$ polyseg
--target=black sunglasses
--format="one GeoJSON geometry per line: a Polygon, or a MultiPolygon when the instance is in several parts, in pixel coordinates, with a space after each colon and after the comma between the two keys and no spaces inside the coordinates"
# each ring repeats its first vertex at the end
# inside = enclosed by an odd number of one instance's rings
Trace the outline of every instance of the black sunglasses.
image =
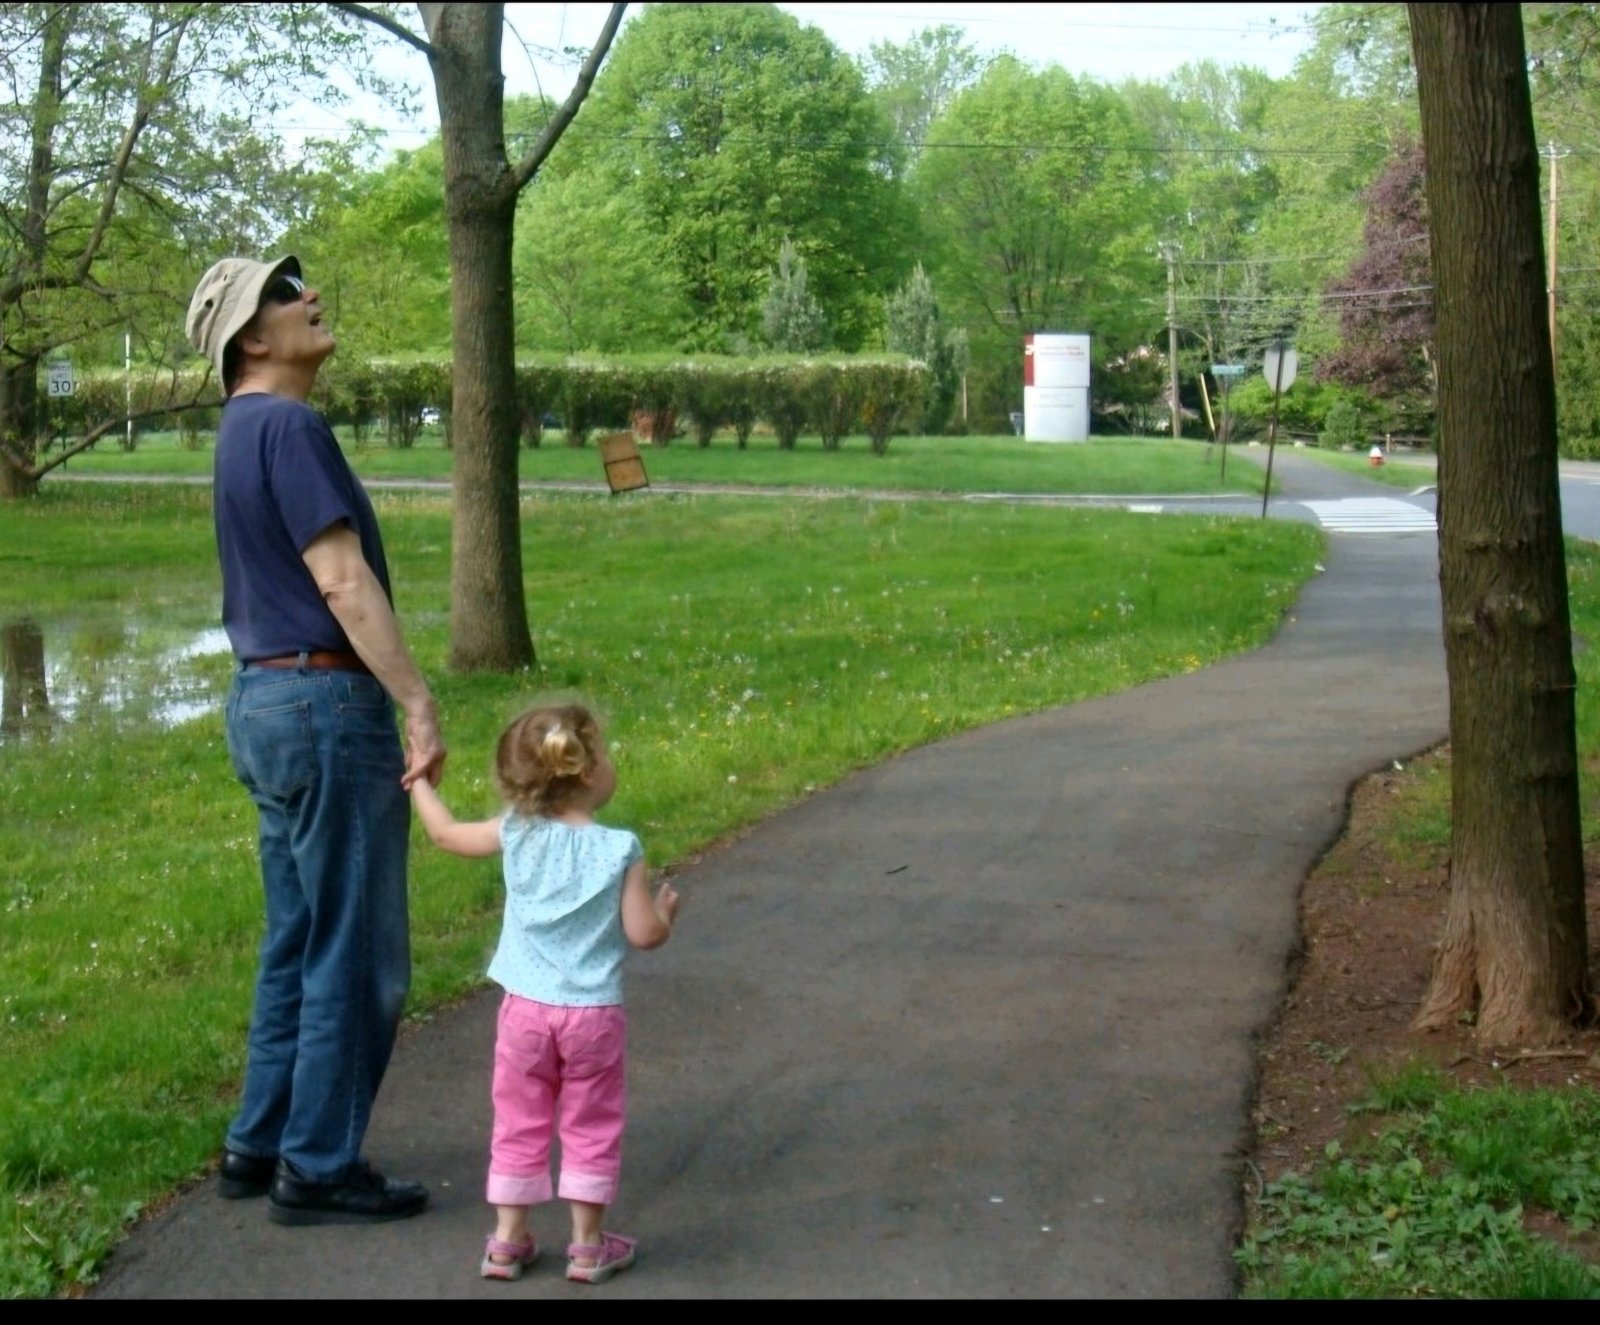
{"type": "Polygon", "coordinates": [[[299,302],[306,287],[304,282],[298,277],[284,273],[275,277],[264,289],[262,295],[262,304],[269,303],[287,304],[299,302]]]}

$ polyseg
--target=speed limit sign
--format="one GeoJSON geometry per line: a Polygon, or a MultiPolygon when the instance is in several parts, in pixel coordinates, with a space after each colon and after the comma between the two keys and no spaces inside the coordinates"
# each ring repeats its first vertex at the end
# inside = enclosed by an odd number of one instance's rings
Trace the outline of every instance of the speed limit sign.
{"type": "Polygon", "coordinates": [[[47,388],[49,397],[66,397],[74,394],[77,386],[71,361],[66,360],[51,361],[47,366],[47,388]]]}

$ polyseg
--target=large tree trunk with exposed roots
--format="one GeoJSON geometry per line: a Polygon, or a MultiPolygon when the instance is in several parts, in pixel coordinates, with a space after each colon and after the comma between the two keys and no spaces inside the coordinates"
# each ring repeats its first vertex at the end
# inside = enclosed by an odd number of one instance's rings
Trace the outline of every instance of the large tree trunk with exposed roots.
{"type": "Polygon", "coordinates": [[[1554,1043],[1590,1012],[1582,848],[1574,724],[1575,687],[1558,482],[1555,399],[1539,207],[1539,174],[1518,5],[1408,4],[1425,146],[1437,333],[1439,442],[1438,497],[1444,635],[1449,683],[1452,778],[1451,899],[1418,1027],[1440,1029],[1475,1014],[1479,1040],[1496,1045],[1554,1043]]]}

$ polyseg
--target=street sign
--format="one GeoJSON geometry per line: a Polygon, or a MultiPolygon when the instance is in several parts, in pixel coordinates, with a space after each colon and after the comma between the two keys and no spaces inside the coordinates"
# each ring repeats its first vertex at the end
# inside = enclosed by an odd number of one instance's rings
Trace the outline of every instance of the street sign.
{"type": "Polygon", "coordinates": [[[1296,377],[1298,358],[1296,350],[1279,337],[1267,350],[1264,356],[1263,371],[1267,383],[1273,390],[1273,408],[1268,434],[1268,456],[1263,490],[1262,517],[1267,515],[1268,496],[1270,492],[1275,442],[1279,416],[1279,400],[1281,393],[1292,385],[1296,377]]]}
{"type": "Polygon", "coordinates": [[[1292,347],[1282,347],[1281,342],[1265,351],[1263,370],[1267,385],[1277,390],[1288,390],[1296,379],[1298,360],[1297,351],[1292,347]],[[1281,379],[1280,374],[1280,356],[1281,358],[1281,379]]]}
{"type": "Polygon", "coordinates": [[[55,360],[47,364],[47,392],[50,397],[68,397],[75,393],[77,383],[74,376],[72,363],[67,360],[55,360]]]}
{"type": "Polygon", "coordinates": [[[1217,378],[1230,377],[1244,377],[1247,372],[1247,366],[1243,364],[1215,363],[1210,366],[1211,374],[1217,378]]]}

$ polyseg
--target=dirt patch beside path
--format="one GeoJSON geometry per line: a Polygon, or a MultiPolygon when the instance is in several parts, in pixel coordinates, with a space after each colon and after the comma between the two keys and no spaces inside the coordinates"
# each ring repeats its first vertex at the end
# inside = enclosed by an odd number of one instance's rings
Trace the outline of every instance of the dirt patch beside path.
{"type": "MultiPolygon", "coordinates": [[[[1281,1014],[1260,1045],[1258,1092],[1253,1115],[1255,1146],[1246,1180],[1249,1192],[1295,1168],[1305,1172],[1334,1138],[1348,1145],[1384,1129],[1380,1118],[1347,1110],[1367,1093],[1370,1075],[1417,1061],[1432,1063],[1464,1084],[1555,1088],[1600,1087],[1600,1028],[1575,1032],[1565,1046],[1523,1053],[1510,1046],[1497,1054],[1476,1043],[1468,1025],[1443,1033],[1417,1033],[1410,1028],[1429,980],[1433,947],[1441,932],[1450,887],[1445,856],[1399,861],[1384,845],[1394,801],[1428,763],[1421,759],[1404,770],[1373,774],[1355,788],[1346,832],[1303,886],[1301,901],[1302,954],[1281,1014]]],[[[1591,953],[1600,934],[1600,861],[1591,858],[1586,869],[1591,953]]],[[[1435,762],[1449,759],[1444,750],[1428,758],[1435,762]]]]}

